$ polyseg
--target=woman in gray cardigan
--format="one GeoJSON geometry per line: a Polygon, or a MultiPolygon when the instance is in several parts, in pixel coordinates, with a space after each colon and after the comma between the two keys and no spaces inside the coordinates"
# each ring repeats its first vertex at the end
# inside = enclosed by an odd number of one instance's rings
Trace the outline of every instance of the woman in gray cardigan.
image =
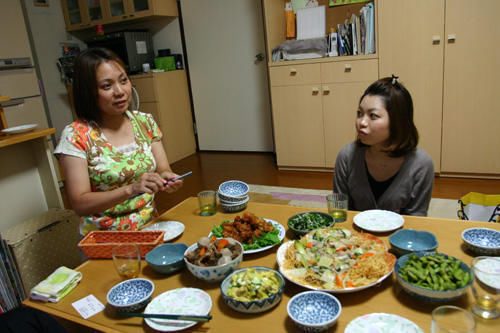
{"type": "Polygon", "coordinates": [[[401,214],[426,216],[432,193],[434,177],[434,169],[432,160],[426,152],[418,148],[418,133],[413,121],[413,105],[411,96],[405,87],[397,81],[398,77],[393,76],[378,80],[369,86],[360,99],[356,120],[357,140],[345,146],[338,154],[335,166],[333,192],[347,194],[349,198],[349,209],[360,211],[372,209],[381,209],[393,211],[401,214]]]}

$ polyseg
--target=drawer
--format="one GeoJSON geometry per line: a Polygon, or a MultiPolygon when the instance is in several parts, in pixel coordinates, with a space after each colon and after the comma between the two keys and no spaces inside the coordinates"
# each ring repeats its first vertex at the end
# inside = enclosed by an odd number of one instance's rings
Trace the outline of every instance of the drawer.
{"type": "Polygon", "coordinates": [[[154,76],[147,76],[149,77],[135,78],[131,79],[133,85],[137,91],[140,99],[140,103],[147,102],[156,102],[157,100],[154,87],[154,76]]]}
{"type": "Polygon", "coordinates": [[[365,60],[346,61],[326,63],[321,63],[321,83],[327,83],[359,82],[366,81],[376,81],[378,78],[378,59],[371,59],[365,60]]]}
{"type": "Polygon", "coordinates": [[[307,64],[303,65],[278,66],[270,68],[270,78],[271,86],[281,86],[296,85],[309,84],[320,83],[321,76],[320,71],[320,64],[307,64]]]}

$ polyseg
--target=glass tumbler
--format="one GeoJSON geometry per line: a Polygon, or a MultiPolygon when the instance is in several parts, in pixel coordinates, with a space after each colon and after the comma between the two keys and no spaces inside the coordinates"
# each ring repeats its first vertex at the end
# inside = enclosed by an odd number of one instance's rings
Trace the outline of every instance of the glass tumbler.
{"type": "Polygon", "coordinates": [[[131,243],[124,243],[113,247],[112,252],[112,256],[114,265],[118,273],[122,279],[129,279],[138,277],[140,272],[141,266],[141,258],[139,249],[137,244],[131,243]]]}
{"type": "Polygon", "coordinates": [[[481,256],[473,259],[472,262],[472,270],[473,278],[472,291],[475,301],[472,307],[472,312],[477,315],[483,318],[488,319],[498,318],[500,315],[499,307],[500,301],[500,257],[493,257],[481,256]]]}
{"type": "Polygon", "coordinates": [[[333,193],[326,196],[328,208],[328,212],[333,218],[335,222],[342,222],[346,221],[347,217],[348,199],[348,195],[341,193],[333,193]]]}
{"type": "Polygon", "coordinates": [[[217,199],[216,192],[211,190],[207,190],[198,193],[198,199],[199,203],[200,215],[205,216],[210,216],[215,214],[217,209],[217,199]]]}
{"type": "Polygon", "coordinates": [[[436,308],[432,311],[431,328],[431,333],[475,333],[476,323],[474,316],[468,311],[459,307],[450,305],[444,305],[436,308]]]}

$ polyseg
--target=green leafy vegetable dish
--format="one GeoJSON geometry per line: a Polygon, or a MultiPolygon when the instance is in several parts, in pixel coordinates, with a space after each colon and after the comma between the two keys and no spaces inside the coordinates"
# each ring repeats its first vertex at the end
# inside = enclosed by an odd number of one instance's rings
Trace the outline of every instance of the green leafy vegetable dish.
{"type": "Polygon", "coordinates": [[[288,226],[297,236],[301,236],[306,234],[311,231],[321,228],[332,226],[334,225],[334,221],[333,217],[326,213],[322,212],[317,212],[311,211],[297,214],[289,218],[288,222],[288,226]]]}
{"type": "Polygon", "coordinates": [[[232,238],[243,244],[244,248],[244,253],[251,253],[263,251],[277,244],[279,244],[284,237],[285,231],[283,227],[279,223],[261,218],[249,212],[245,212],[242,217],[238,216],[232,221],[227,220],[216,226],[212,229],[212,235],[217,237],[232,238]]]}

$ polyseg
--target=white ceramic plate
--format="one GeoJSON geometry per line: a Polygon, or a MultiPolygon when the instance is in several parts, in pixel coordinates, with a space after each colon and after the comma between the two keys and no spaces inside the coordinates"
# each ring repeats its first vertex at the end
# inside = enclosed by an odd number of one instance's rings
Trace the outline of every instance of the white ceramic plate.
{"type": "Polygon", "coordinates": [[[393,268],[387,273],[376,281],[372,283],[363,286],[346,288],[342,289],[324,289],[302,284],[293,280],[293,274],[290,270],[282,268],[288,247],[293,245],[294,241],[288,241],[280,246],[277,252],[277,262],[279,267],[279,271],[290,281],[305,288],[312,290],[322,291],[335,294],[356,292],[376,285],[380,283],[385,279],[393,273],[393,268]]]}
{"type": "MultiPolygon", "coordinates": [[[[163,293],[153,299],[147,306],[144,312],[146,314],[172,314],[195,315],[200,315],[204,316],[209,314],[212,306],[212,301],[209,295],[203,290],[195,288],[177,288],[163,293]]],[[[166,332],[182,330],[197,324],[197,322],[189,321],[151,318],[145,318],[145,322],[152,328],[162,332],[166,332]]]]}
{"type": "Polygon", "coordinates": [[[349,323],[343,333],[397,333],[421,333],[425,332],[421,328],[411,321],[405,318],[396,315],[384,313],[371,313],[356,318],[349,323]]]}
{"type": "Polygon", "coordinates": [[[37,126],[38,128],[38,124],[26,124],[28,125],[23,125],[12,127],[7,128],[2,130],[2,133],[9,134],[16,134],[28,132],[35,129],[37,126]]]}
{"type": "MultiPolygon", "coordinates": [[[[285,228],[280,223],[273,220],[268,219],[264,218],[264,220],[272,224],[279,231],[278,235],[280,242],[284,239],[286,232],[285,228]]],[[[250,254],[265,251],[273,247],[278,244],[273,244],[275,245],[271,245],[257,249],[249,250],[244,250],[243,254],[250,254]]],[[[213,236],[211,232],[208,236],[209,237],[213,236]]]]}
{"type": "Polygon", "coordinates": [[[164,236],[164,242],[166,242],[176,238],[184,232],[185,228],[184,224],[180,222],[176,221],[162,221],[153,224],[141,230],[154,231],[165,231],[164,236]]]}
{"type": "Polygon", "coordinates": [[[391,211],[381,210],[369,210],[359,213],[354,216],[354,224],[363,229],[368,231],[375,232],[385,232],[392,231],[398,229],[404,225],[404,219],[401,215],[391,211]]]}

